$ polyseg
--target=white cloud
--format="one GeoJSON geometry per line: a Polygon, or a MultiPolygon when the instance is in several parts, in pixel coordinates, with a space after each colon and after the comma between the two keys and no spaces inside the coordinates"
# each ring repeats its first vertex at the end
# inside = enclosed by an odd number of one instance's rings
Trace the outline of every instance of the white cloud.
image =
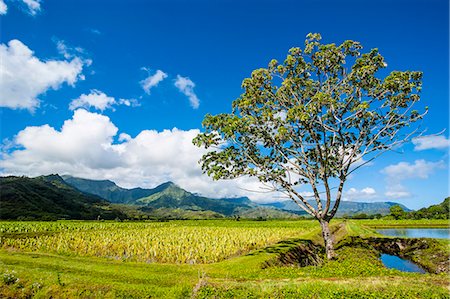
{"type": "Polygon", "coordinates": [[[438,135],[436,136],[428,136],[418,137],[413,139],[412,142],[415,146],[413,150],[418,151],[430,149],[449,149],[450,145],[450,140],[444,136],[442,135],[438,135]]]}
{"type": "Polygon", "coordinates": [[[142,105],[135,99],[121,99],[123,98],[119,99],[117,103],[120,105],[124,105],[130,107],[138,107],[142,105]]]}
{"type": "Polygon", "coordinates": [[[119,99],[118,101],[113,97],[108,96],[101,91],[93,89],[95,90],[91,90],[89,94],[83,94],[78,98],[71,101],[69,105],[69,110],[74,110],[78,108],[88,108],[93,107],[98,110],[103,111],[106,109],[114,109],[113,106],[116,105],[121,105],[130,106],[134,107],[140,104],[134,99],[119,99]]]}
{"type": "Polygon", "coordinates": [[[392,190],[390,191],[385,192],[385,196],[386,196],[390,198],[398,199],[403,198],[407,198],[412,196],[412,194],[407,191],[397,190],[398,191],[392,190]]]}
{"type": "Polygon", "coordinates": [[[25,5],[26,3],[27,9],[28,7],[28,11],[31,15],[35,15],[41,10],[40,1],[40,0],[22,0],[25,5]]]}
{"type": "Polygon", "coordinates": [[[66,59],[70,59],[71,57],[70,53],[69,55],[69,50],[67,46],[64,41],[60,40],[58,40],[57,42],[56,40],[57,49],[59,53],[63,55],[66,59]]]}
{"type": "Polygon", "coordinates": [[[275,195],[271,194],[251,192],[247,190],[261,191],[261,184],[254,179],[242,178],[237,180],[215,181],[203,174],[198,162],[205,150],[192,145],[192,140],[200,131],[196,129],[186,131],[177,129],[165,130],[161,132],[150,130],[143,130],[134,138],[125,133],[118,134],[118,129],[107,116],[80,109],[74,111],[72,119],[66,120],[60,130],[46,125],[35,127],[28,127],[18,133],[14,140],[15,148],[5,148],[0,163],[0,167],[4,175],[12,174],[34,176],[53,173],[68,174],[75,176],[94,179],[110,179],[124,187],[146,187],[150,188],[167,181],[172,181],[189,191],[211,197],[244,196],[269,202],[275,195]]]}
{"type": "MultiPolygon", "coordinates": [[[[20,2],[26,6],[26,9],[29,14],[33,16],[35,16],[41,9],[40,2],[42,1],[38,0],[19,0],[16,2],[20,2]]],[[[0,0],[0,15],[5,15],[7,12],[8,8],[4,1],[5,0],[0,0]]]]}
{"type": "MultiPolygon", "coordinates": [[[[169,76],[161,70],[157,70],[155,74],[151,75],[150,75],[145,79],[141,81],[140,80],[140,84],[144,90],[147,94],[150,94],[150,90],[154,87],[157,87],[159,83],[169,76]]],[[[148,70],[149,69],[143,68],[144,70],[148,70]]]]}
{"type": "Polygon", "coordinates": [[[19,40],[12,40],[7,44],[0,44],[0,59],[2,63],[0,70],[0,90],[2,91],[0,95],[0,107],[6,107],[14,109],[27,109],[31,111],[38,107],[40,102],[38,97],[50,89],[56,90],[60,88],[63,83],[73,86],[82,76],[83,62],[80,58],[76,57],[69,61],[59,60],[47,60],[43,61],[34,56],[33,50],[31,50],[19,40]]]}
{"type": "Polygon", "coordinates": [[[4,2],[3,0],[0,0],[0,15],[5,15],[7,12],[8,7],[7,6],[4,2]]]}
{"type": "Polygon", "coordinates": [[[110,121],[108,117],[99,114],[87,112],[86,110],[80,109],[75,111],[72,119],[65,121],[60,131],[59,131],[48,125],[28,127],[18,133],[14,140],[17,145],[23,148],[3,155],[3,161],[1,161],[1,167],[6,170],[28,174],[36,175],[40,172],[47,173],[66,171],[70,169],[77,171],[88,171],[88,169],[104,168],[109,169],[120,166],[121,162],[113,147],[110,146],[114,135],[117,133],[118,129],[110,121]]]}
{"type": "Polygon", "coordinates": [[[415,161],[413,165],[407,162],[403,162],[385,167],[381,172],[388,176],[390,180],[399,181],[407,179],[416,178],[425,179],[437,169],[446,167],[444,161],[433,162],[429,162],[421,159],[415,161]]]}
{"type": "Polygon", "coordinates": [[[83,63],[84,64],[88,66],[92,65],[92,60],[88,58],[82,56],[86,56],[86,52],[83,48],[79,47],[72,47],[68,46],[64,40],[60,40],[56,38],[53,38],[53,40],[56,44],[57,49],[60,54],[64,56],[64,58],[69,59],[77,58],[82,59],[83,63]]]}
{"type": "Polygon", "coordinates": [[[415,163],[402,162],[385,167],[381,172],[386,175],[386,181],[387,183],[385,195],[389,198],[395,199],[412,197],[413,195],[407,190],[403,184],[403,181],[409,179],[426,179],[438,169],[446,168],[444,161],[430,162],[421,159],[413,162],[415,163]]]}
{"type": "Polygon", "coordinates": [[[361,200],[371,199],[377,196],[375,189],[374,189],[370,187],[367,187],[360,190],[359,190],[355,188],[351,188],[346,191],[344,196],[346,200],[358,200],[363,199],[361,200]]]}
{"type": "Polygon", "coordinates": [[[178,89],[181,92],[189,98],[189,100],[190,104],[193,109],[197,109],[199,106],[200,102],[197,96],[194,91],[195,83],[192,81],[187,77],[183,77],[179,75],[177,75],[177,79],[176,79],[174,84],[178,89]]]}
{"type": "Polygon", "coordinates": [[[128,141],[132,139],[130,135],[125,133],[121,133],[119,136],[119,142],[128,141]]]}
{"type": "Polygon", "coordinates": [[[93,107],[102,111],[108,108],[112,108],[112,107],[116,102],[114,98],[108,96],[104,93],[98,90],[91,90],[90,94],[86,95],[87,94],[82,94],[79,98],[72,100],[69,105],[69,109],[72,110],[83,107],[86,108],[93,107]]]}

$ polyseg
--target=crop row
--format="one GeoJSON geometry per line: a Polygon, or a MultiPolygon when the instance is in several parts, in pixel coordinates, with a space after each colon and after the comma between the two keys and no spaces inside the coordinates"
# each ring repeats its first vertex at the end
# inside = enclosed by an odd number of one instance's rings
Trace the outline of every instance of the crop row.
{"type": "Polygon", "coordinates": [[[20,238],[8,237],[2,238],[1,244],[2,248],[12,248],[18,250],[32,252],[49,252],[67,255],[92,256],[103,257],[127,261],[171,263],[207,263],[216,262],[240,254],[275,243],[280,240],[299,236],[309,232],[316,227],[308,222],[297,222],[297,225],[280,222],[278,226],[266,225],[261,222],[259,227],[250,222],[239,227],[229,224],[210,226],[208,222],[203,225],[192,225],[188,222],[184,224],[180,222],[166,223],[108,223],[100,224],[79,222],[81,223],[70,223],[70,229],[53,228],[55,233],[20,238]]]}
{"type": "Polygon", "coordinates": [[[0,221],[0,234],[31,233],[41,233],[67,231],[105,230],[116,229],[138,229],[150,227],[183,227],[187,226],[192,227],[220,227],[257,228],[294,228],[302,227],[304,228],[316,226],[316,222],[308,220],[298,221],[242,221],[220,220],[213,220],[209,221],[181,221],[159,222],[140,222],[86,221],[57,221],[53,222],[31,221],[27,222],[15,221],[0,221]]]}

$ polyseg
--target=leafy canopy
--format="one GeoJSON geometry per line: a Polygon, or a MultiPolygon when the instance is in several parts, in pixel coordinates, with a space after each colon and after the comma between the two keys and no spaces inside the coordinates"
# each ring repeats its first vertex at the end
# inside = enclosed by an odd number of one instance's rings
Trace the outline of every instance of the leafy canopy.
{"type": "Polygon", "coordinates": [[[349,167],[364,156],[371,155],[370,159],[402,142],[415,131],[411,130],[405,135],[400,135],[400,131],[423,117],[412,105],[418,101],[422,83],[422,73],[413,71],[393,71],[383,79],[376,76],[387,65],[377,49],[373,49],[368,53],[360,54],[362,47],[359,42],[348,40],[339,45],[322,43],[320,34],[308,34],[304,49],[292,48],[282,64],[273,59],[267,67],[253,71],[250,78],[244,79],[242,85],[244,93],[232,103],[232,113],[205,116],[203,123],[205,130],[194,139],[194,144],[212,149],[200,160],[204,172],[216,179],[233,179],[244,175],[256,177],[262,182],[272,184],[273,190],[283,191],[309,213],[317,218],[332,218],[336,212],[346,178],[355,168],[349,167]],[[314,209],[297,191],[293,186],[306,183],[312,187],[318,207],[314,209]],[[330,179],[340,181],[336,197],[337,205],[329,212],[331,196],[330,179]],[[320,192],[326,193],[327,205],[323,210],[320,200],[320,192]]]}

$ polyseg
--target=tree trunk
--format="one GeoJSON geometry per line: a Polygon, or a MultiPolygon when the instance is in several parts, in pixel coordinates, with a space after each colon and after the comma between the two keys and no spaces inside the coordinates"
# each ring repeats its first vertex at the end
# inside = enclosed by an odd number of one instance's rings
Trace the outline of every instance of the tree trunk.
{"type": "Polygon", "coordinates": [[[329,226],[329,222],[325,220],[319,220],[320,222],[321,227],[322,231],[322,236],[323,236],[326,253],[328,259],[333,259],[336,255],[334,251],[333,241],[333,237],[331,233],[330,232],[329,226]]]}

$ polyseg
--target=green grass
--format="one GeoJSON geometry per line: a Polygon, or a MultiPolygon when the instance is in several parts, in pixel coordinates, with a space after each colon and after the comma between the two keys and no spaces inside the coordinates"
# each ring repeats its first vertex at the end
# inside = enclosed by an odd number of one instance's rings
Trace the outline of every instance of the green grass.
{"type": "MultiPolygon", "coordinates": [[[[0,297],[11,298],[121,298],[319,298],[450,298],[448,276],[444,275],[405,273],[384,268],[379,260],[376,252],[365,248],[342,247],[337,250],[338,260],[327,261],[320,267],[275,266],[262,268],[265,261],[276,258],[278,252],[294,247],[297,241],[293,238],[292,241],[272,245],[268,248],[256,250],[248,254],[234,257],[213,264],[175,264],[143,263],[113,260],[102,257],[82,257],[4,249],[0,250],[0,297]],[[19,281],[8,282],[4,275],[12,273],[19,281]]],[[[249,222],[218,221],[188,221],[183,223],[188,227],[240,227],[244,230],[250,227],[299,227],[298,240],[308,240],[315,239],[320,227],[313,222],[279,221],[249,222]],[[301,230],[300,225],[312,228],[311,230],[301,230]]],[[[364,234],[370,236],[370,229],[360,225],[367,224],[363,221],[348,221],[339,233],[353,235],[364,234]]],[[[89,225],[81,221],[79,225],[89,225]]],[[[337,220],[333,225],[340,225],[337,220]]]]}
{"type": "Polygon", "coordinates": [[[425,219],[415,220],[409,219],[395,220],[373,219],[369,219],[367,220],[358,220],[357,223],[366,226],[373,228],[386,228],[409,227],[413,227],[420,228],[418,227],[426,228],[430,228],[434,227],[439,228],[445,228],[450,226],[450,220],[442,219],[437,220],[433,219],[425,219]]]}

